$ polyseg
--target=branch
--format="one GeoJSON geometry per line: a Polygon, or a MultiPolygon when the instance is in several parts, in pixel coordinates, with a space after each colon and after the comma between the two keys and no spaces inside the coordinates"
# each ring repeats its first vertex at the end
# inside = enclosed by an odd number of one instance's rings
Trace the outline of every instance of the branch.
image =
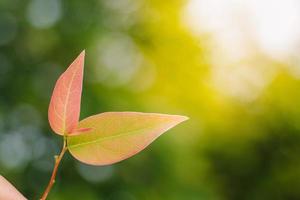
{"type": "Polygon", "coordinates": [[[57,171],[60,163],[67,149],[66,137],[65,139],[64,137],[64,142],[63,147],[59,155],[60,156],[55,156],[55,163],[53,171],[49,182],[47,187],[42,196],[40,200],[46,200],[47,197],[53,186],[55,182],[57,171]]]}

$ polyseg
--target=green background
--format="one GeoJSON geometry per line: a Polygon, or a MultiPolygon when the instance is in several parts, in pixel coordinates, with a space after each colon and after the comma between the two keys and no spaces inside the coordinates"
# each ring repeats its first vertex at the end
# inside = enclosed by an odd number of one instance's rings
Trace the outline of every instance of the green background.
{"type": "MultiPolygon", "coordinates": [[[[45,188],[50,176],[54,161],[53,156],[58,153],[62,144],[61,138],[50,130],[47,119],[47,110],[53,87],[57,78],[84,48],[86,52],[85,72],[81,119],[93,114],[108,111],[133,111],[178,114],[189,116],[190,120],[169,131],[138,155],[115,165],[102,167],[94,167],[82,164],[67,154],[62,161],[56,183],[48,199],[56,200],[198,200],[300,200],[300,81],[287,67],[289,63],[279,62],[259,52],[247,63],[275,68],[279,71],[257,97],[249,100],[226,95],[212,84],[211,78],[213,61],[220,59],[211,55],[210,35],[195,37],[182,24],[180,11],[187,1],[135,0],[106,1],[92,0],[0,0],[0,174],[6,177],[29,199],[38,199],[45,188]]],[[[231,76],[230,71],[225,76],[231,76]]]]}

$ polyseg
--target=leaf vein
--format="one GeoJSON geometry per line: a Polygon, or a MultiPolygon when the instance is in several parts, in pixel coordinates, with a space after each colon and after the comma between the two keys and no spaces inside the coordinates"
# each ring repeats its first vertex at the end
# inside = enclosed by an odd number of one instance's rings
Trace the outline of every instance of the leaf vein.
{"type": "MultiPolygon", "coordinates": [[[[148,126],[150,127],[144,127],[146,128],[139,129],[128,131],[124,133],[118,134],[112,136],[102,137],[104,138],[99,138],[95,140],[90,141],[77,144],[68,146],[70,148],[74,148],[72,149],[87,145],[95,143],[100,143],[107,140],[114,139],[120,137],[130,136],[131,135],[137,134],[140,133],[136,131],[141,131],[146,130],[152,128],[152,126],[148,126]]],[[[74,137],[76,137],[75,135],[74,137]]]]}

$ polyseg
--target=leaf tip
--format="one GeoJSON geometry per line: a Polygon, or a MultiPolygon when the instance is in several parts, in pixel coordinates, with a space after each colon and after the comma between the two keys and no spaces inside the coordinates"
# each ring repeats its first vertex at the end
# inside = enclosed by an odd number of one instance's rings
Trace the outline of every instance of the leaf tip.
{"type": "Polygon", "coordinates": [[[174,115],[175,118],[178,123],[178,124],[183,122],[189,120],[189,117],[181,115],[174,115]]]}
{"type": "Polygon", "coordinates": [[[80,54],[80,55],[85,56],[85,49],[83,49],[81,53],[80,54]]]}
{"type": "Polygon", "coordinates": [[[76,60],[79,59],[77,60],[82,60],[80,61],[84,62],[85,56],[85,48],[84,51],[83,49],[76,60]]]}

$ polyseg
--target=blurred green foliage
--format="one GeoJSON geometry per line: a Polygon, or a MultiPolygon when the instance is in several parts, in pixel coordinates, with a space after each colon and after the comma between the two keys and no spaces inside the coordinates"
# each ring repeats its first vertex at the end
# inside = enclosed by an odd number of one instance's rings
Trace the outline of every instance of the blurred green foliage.
{"type": "MultiPolygon", "coordinates": [[[[175,0],[171,1],[145,0],[92,0],[88,1],[74,0],[0,0],[0,173],[8,179],[30,199],[38,199],[48,181],[53,165],[53,157],[59,150],[61,143],[60,138],[51,133],[47,120],[47,109],[53,87],[58,76],[83,48],[87,51],[82,109],[82,119],[88,114],[109,111],[134,111],[153,112],[188,115],[190,120],[163,136],[146,150],[130,159],[112,166],[94,167],[81,164],[67,155],[63,160],[55,187],[48,198],[55,200],[99,199],[112,200],[199,200],[254,200],[295,200],[300,198],[300,80],[287,69],[287,63],[279,63],[259,53],[246,62],[252,65],[262,65],[278,69],[274,77],[256,98],[250,100],[226,95],[212,84],[211,77],[213,72],[212,63],[219,58],[211,56],[210,38],[205,36],[196,39],[182,24],[180,11],[187,1],[175,0]]],[[[228,77],[233,75],[228,71],[228,77]]]]}

